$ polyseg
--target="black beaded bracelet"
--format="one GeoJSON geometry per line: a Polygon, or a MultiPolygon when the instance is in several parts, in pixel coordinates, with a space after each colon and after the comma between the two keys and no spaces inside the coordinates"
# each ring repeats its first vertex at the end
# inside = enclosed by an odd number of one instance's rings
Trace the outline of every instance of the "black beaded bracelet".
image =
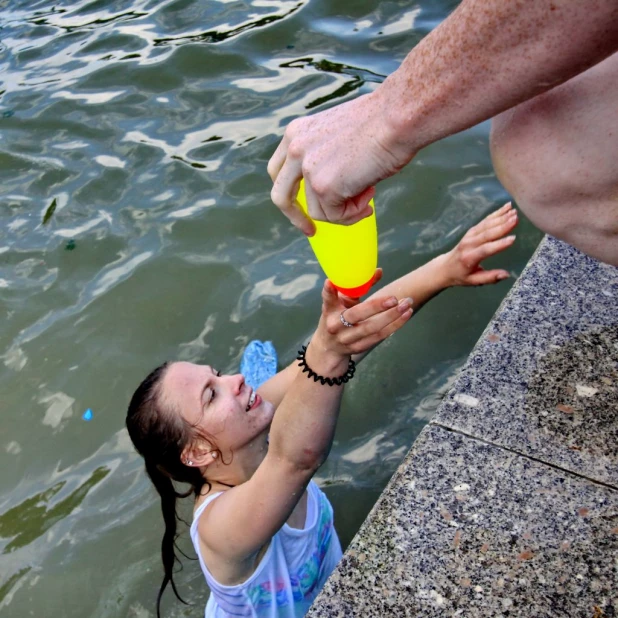
{"type": "Polygon", "coordinates": [[[308,373],[307,378],[313,378],[314,382],[320,381],[322,385],[327,384],[330,386],[337,385],[341,385],[348,382],[354,376],[356,365],[354,361],[350,358],[348,367],[346,371],[341,377],[331,378],[321,376],[316,373],[307,365],[305,356],[307,348],[307,346],[302,346],[302,349],[298,351],[297,361],[298,360],[303,373],[308,373]]]}

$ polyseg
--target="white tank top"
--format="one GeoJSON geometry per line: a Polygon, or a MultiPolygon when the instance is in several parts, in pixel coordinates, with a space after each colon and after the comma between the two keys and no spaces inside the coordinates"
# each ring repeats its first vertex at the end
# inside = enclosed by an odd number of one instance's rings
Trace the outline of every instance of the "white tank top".
{"type": "Polygon", "coordinates": [[[333,525],[333,509],[324,494],[312,480],[308,485],[307,516],[303,529],[292,528],[286,524],[274,535],[267,550],[255,571],[245,582],[232,586],[222,585],[215,580],[204,563],[200,550],[197,526],[199,518],[207,506],[223,492],[210,495],[196,510],[190,530],[191,538],[207,583],[211,592],[205,611],[205,618],[227,618],[231,616],[270,618],[301,618],[305,614],[342,555],[340,543],[333,525]]]}

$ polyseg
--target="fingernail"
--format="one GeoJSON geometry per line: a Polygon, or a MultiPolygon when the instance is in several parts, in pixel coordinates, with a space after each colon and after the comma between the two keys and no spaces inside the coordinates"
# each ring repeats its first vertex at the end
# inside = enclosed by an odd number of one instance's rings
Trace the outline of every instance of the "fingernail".
{"type": "Polygon", "coordinates": [[[409,309],[410,307],[410,300],[409,298],[405,298],[400,301],[399,302],[398,306],[398,310],[403,313],[409,309]]]}
{"type": "Polygon", "coordinates": [[[397,299],[395,297],[391,297],[387,299],[383,303],[385,308],[390,308],[395,307],[398,303],[397,304],[397,299]]]}
{"type": "Polygon", "coordinates": [[[509,278],[509,275],[505,273],[502,273],[497,276],[497,280],[503,280],[509,278]]]}
{"type": "Polygon", "coordinates": [[[504,239],[511,242],[513,241],[517,238],[516,237],[515,235],[512,235],[507,237],[504,239]]]}

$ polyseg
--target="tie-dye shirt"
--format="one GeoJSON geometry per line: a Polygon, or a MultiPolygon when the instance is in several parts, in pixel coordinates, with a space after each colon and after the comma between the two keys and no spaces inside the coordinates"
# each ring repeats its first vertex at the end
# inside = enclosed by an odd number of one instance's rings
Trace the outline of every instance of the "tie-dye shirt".
{"type": "Polygon", "coordinates": [[[268,548],[254,573],[244,583],[233,586],[226,586],[217,582],[207,569],[200,552],[197,526],[199,518],[208,504],[222,493],[213,494],[197,508],[191,527],[190,533],[203,572],[211,592],[205,611],[205,618],[227,618],[233,616],[264,618],[301,618],[305,614],[342,555],[340,543],[333,525],[333,510],[327,498],[312,480],[308,486],[307,516],[304,529],[292,528],[286,524],[274,535],[268,548]]]}

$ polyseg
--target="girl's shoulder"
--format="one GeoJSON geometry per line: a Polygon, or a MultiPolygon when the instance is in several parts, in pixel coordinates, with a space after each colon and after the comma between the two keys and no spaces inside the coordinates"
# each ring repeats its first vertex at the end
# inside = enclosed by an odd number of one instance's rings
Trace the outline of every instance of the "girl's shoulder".
{"type": "Polygon", "coordinates": [[[193,514],[194,518],[199,517],[211,502],[230,489],[230,487],[220,487],[215,482],[206,493],[201,494],[196,498],[193,509],[193,514]]]}

